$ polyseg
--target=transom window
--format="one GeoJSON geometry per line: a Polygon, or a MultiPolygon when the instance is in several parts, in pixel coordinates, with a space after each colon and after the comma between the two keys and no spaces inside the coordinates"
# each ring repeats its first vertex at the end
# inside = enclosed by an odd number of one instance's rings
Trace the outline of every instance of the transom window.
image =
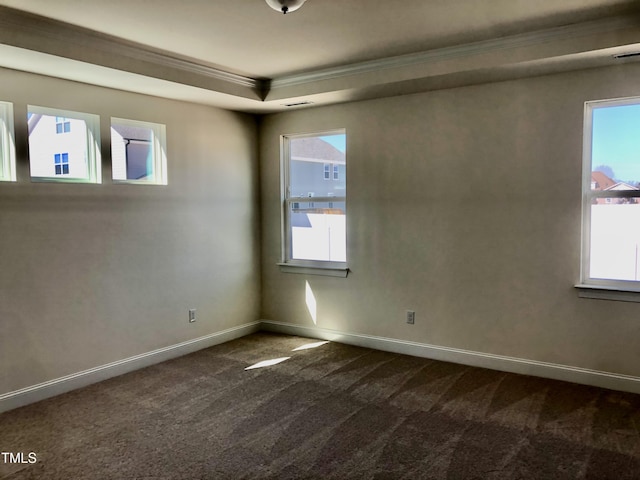
{"type": "Polygon", "coordinates": [[[283,243],[283,255],[285,264],[305,266],[320,266],[346,268],[346,134],[344,129],[325,133],[289,136],[283,136],[283,216],[284,220],[283,243]]]}
{"type": "Polygon", "coordinates": [[[15,160],[14,126],[13,125],[13,108],[11,103],[7,102],[0,102],[0,181],[16,181],[15,160]]]}
{"type": "Polygon", "coordinates": [[[118,118],[111,118],[111,151],[113,180],[119,183],[167,184],[166,143],[165,125],[118,118]]]}
{"type": "Polygon", "coordinates": [[[101,183],[101,165],[99,127],[99,119],[98,115],[33,106],[28,106],[29,155],[31,178],[36,181],[56,181],[86,183],[101,183]]]}
{"type": "Polygon", "coordinates": [[[585,107],[583,192],[582,284],[624,290],[640,290],[640,97],[626,99],[586,102],[585,107]]]}

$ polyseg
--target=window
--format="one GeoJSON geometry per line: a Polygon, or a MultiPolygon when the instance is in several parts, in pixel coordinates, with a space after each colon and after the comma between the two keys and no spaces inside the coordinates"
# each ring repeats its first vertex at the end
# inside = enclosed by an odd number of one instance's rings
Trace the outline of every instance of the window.
{"type": "Polygon", "coordinates": [[[16,181],[15,162],[15,150],[13,120],[13,111],[12,104],[7,102],[0,102],[0,181],[16,181]]]}
{"type": "Polygon", "coordinates": [[[111,118],[111,151],[113,180],[119,183],[158,184],[167,185],[166,162],[166,129],[164,125],[146,122],[115,118],[111,118]]]}
{"type": "Polygon", "coordinates": [[[335,180],[339,180],[339,166],[336,164],[334,164],[333,167],[333,179],[335,180]]]}
{"type": "Polygon", "coordinates": [[[54,159],[55,175],[69,175],[69,154],[67,153],[54,154],[54,159]]]}
{"type": "Polygon", "coordinates": [[[585,108],[583,185],[583,217],[582,286],[620,290],[640,290],[640,98],[587,102],[585,108]]]}
{"type": "Polygon", "coordinates": [[[57,134],[68,133],[70,132],[70,121],[63,117],[56,117],[56,132],[57,134]]]}
{"type": "Polygon", "coordinates": [[[55,181],[85,183],[101,183],[101,167],[99,125],[99,119],[97,115],[32,106],[28,107],[29,155],[31,176],[34,181],[55,181]]]}
{"type": "Polygon", "coordinates": [[[339,181],[325,182],[331,175],[332,165],[339,166],[346,173],[346,135],[344,129],[319,134],[284,136],[282,140],[283,162],[283,250],[284,264],[289,265],[327,268],[346,269],[346,175],[342,174],[339,181]]]}

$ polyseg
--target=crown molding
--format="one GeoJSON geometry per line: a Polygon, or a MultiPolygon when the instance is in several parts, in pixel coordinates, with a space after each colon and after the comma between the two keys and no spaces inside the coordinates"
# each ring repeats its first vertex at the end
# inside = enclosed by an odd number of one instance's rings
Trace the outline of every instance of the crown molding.
{"type": "Polygon", "coordinates": [[[422,65],[447,60],[546,44],[632,28],[638,28],[638,19],[631,17],[613,17],[604,19],[514,35],[505,37],[446,47],[415,53],[379,59],[284,76],[271,80],[271,89],[291,87],[349,76],[422,65]]]}
{"type": "Polygon", "coordinates": [[[52,41],[59,44],[76,46],[80,45],[85,49],[95,50],[111,56],[125,57],[131,60],[145,62],[157,66],[182,71],[252,89],[263,89],[262,80],[230,72],[220,68],[167,52],[74,25],[6,7],[0,6],[0,32],[4,30],[7,34],[0,38],[0,42],[23,48],[29,48],[21,38],[36,39],[38,50],[42,51],[42,41],[52,41]],[[13,32],[20,33],[12,39],[5,38],[13,32]]]}

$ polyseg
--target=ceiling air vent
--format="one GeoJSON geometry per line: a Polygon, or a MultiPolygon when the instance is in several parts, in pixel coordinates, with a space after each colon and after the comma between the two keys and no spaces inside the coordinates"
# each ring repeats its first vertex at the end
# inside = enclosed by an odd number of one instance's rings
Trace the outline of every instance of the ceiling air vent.
{"type": "Polygon", "coordinates": [[[283,104],[284,106],[289,107],[293,107],[307,105],[313,104],[313,102],[309,101],[300,101],[302,102],[298,102],[287,104],[283,104]]]}
{"type": "Polygon", "coordinates": [[[623,59],[636,57],[640,57],[640,52],[631,52],[627,53],[617,54],[613,56],[616,59],[623,59]]]}

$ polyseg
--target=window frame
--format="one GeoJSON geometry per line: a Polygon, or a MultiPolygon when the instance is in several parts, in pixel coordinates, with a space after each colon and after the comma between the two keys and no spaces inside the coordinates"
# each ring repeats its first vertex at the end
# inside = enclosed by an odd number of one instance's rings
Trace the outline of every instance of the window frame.
{"type": "Polygon", "coordinates": [[[625,301],[640,302],[640,285],[640,281],[613,279],[594,278],[590,277],[591,261],[591,214],[593,201],[599,198],[609,199],[614,198],[637,198],[640,202],[640,190],[593,190],[592,185],[592,178],[593,116],[595,109],[621,106],[640,105],[640,96],[622,98],[587,101],[584,105],[582,177],[582,217],[581,250],[580,283],[576,285],[582,297],[625,301]]]}
{"type": "Polygon", "coordinates": [[[0,177],[0,181],[16,182],[16,163],[15,140],[13,104],[10,102],[0,101],[0,177]]]}
{"type": "Polygon", "coordinates": [[[115,117],[111,117],[109,126],[110,136],[110,142],[112,178],[113,183],[118,184],[151,185],[168,185],[167,166],[166,143],[166,125],[152,122],[115,117]],[[152,131],[153,139],[151,143],[151,147],[153,158],[153,180],[125,179],[118,179],[114,178],[112,143],[113,140],[111,132],[114,123],[120,125],[144,128],[148,128],[152,131]]]}
{"type": "Polygon", "coordinates": [[[57,118],[62,117],[66,119],[73,119],[85,121],[87,135],[86,140],[87,170],[87,177],[68,177],[64,175],[44,176],[33,176],[31,172],[32,168],[31,161],[31,153],[29,149],[29,158],[30,178],[32,182],[74,183],[91,184],[102,184],[101,140],[100,142],[100,116],[96,114],[66,110],[55,108],[27,105],[27,113],[33,113],[57,118]]]}
{"type": "MultiPolygon", "coordinates": [[[[302,273],[346,277],[348,270],[348,249],[346,262],[319,260],[297,259],[292,258],[292,237],[290,213],[294,203],[303,203],[300,197],[290,197],[290,142],[295,139],[336,135],[348,135],[345,128],[298,134],[285,134],[280,136],[280,147],[281,157],[280,161],[281,171],[280,181],[281,187],[281,260],[278,264],[283,272],[294,273],[302,273]]],[[[345,196],[313,196],[313,203],[344,202],[346,217],[347,203],[347,190],[345,186],[345,196]]],[[[345,224],[345,243],[348,237],[348,226],[345,224]]]]}

